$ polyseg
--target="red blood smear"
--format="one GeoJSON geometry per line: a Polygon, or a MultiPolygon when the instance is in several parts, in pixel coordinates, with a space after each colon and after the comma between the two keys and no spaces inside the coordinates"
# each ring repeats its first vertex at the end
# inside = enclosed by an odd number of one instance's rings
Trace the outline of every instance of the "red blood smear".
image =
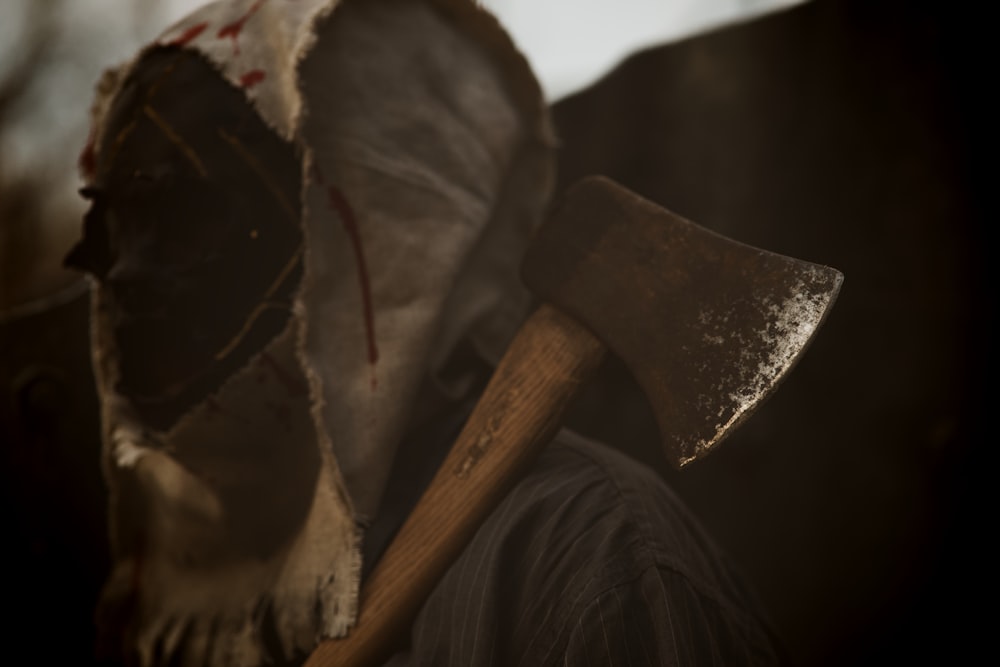
{"type": "MultiPolygon", "coordinates": [[[[340,217],[351,240],[353,249],[355,253],[362,293],[363,308],[367,333],[368,357],[372,369],[371,386],[373,390],[377,389],[377,378],[375,372],[375,365],[378,359],[378,353],[375,336],[373,311],[369,277],[359,231],[353,211],[343,194],[335,186],[329,186],[327,190],[330,208],[340,217]]],[[[320,185],[324,184],[324,177],[322,171],[317,163],[312,163],[311,168],[311,177],[313,181],[320,185]]]]}
{"type": "Polygon", "coordinates": [[[266,72],[256,69],[247,72],[240,77],[240,83],[241,87],[248,89],[258,84],[266,78],[266,72]]]}
{"type": "Polygon", "coordinates": [[[239,54],[239,48],[237,40],[245,25],[250,18],[259,8],[264,0],[257,0],[242,17],[220,29],[217,34],[217,38],[232,38],[235,51],[239,54]]]}
{"type": "Polygon", "coordinates": [[[275,361],[267,352],[261,354],[260,361],[264,364],[271,370],[278,381],[284,385],[290,396],[294,397],[305,395],[309,389],[304,383],[275,361]]]}
{"type": "Polygon", "coordinates": [[[208,26],[208,22],[203,22],[190,27],[179,36],[167,44],[167,46],[176,46],[180,47],[189,43],[206,30],[208,26]]]}
{"type": "MultiPolygon", "coordinates": [[[[378,353],[374,329],[374,317],[369,276],[362,243],[356,219],[350,206],[343,194],[334,186],[328,186],[327,190],[329,205],[339,216],[349,236],[355,256],[362,296],[363,308],[367,335],[368,355],[369,363],[374,366],[378,359],[378,353]]],[[[372,383],[374,388],[376,381],[373,375],[372,383]]]]}

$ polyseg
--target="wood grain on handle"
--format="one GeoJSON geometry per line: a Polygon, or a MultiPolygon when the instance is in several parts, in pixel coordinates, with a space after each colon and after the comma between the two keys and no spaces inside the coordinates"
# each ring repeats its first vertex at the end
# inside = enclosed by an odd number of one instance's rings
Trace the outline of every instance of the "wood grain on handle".
{"type": "Polygon", "coordinates": [[[370,667],[386,659],[401,635],[406,632],[429,593],[526,466],[558,430],[565,408],[604,356],[605,347],[588,330],[544,303],[526,322],[510,346],[470,418],[425,493],[366,582],[362,594],[358,622],[346,638],[323,641],[306,662],[306,667],[370,667]]]}

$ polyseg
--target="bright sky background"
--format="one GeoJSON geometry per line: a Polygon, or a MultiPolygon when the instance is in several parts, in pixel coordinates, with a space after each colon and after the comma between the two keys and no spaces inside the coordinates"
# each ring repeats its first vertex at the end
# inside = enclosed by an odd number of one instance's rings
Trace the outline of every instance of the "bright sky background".
{"type": "Polygon", "coordinates": [[[493,10],[510,32],[533,66],[549,99],[554,101],[591,83],[632,53],[643,48],[671,41],[769,11],[798,4],[803,0],[484,0],[483,4],[493,10]]]}
{"type": "MultiPolygon", "coordinates": [[[[798,4],[804,0],[482,0],[497,15],[535,68],[550,102],[593,82],[632,52],[769,11],[798,4]]],[[[66,0],[52,60],[12,120],[17,131],[5,133],[2,149],[7,167],[27,171],[65,169],[68,179],[75,179],[75,157],[85,140],[87,113],[94,84],[103,68],[122,62],[170,24],[202,4],[204,0],[66,0]]],[[[38,0],[0,0],[0,76],[18,60],[24,7],[38,0]]]]}
{"type": "MultiPolygon", "coordinates": [[[[554,101],[591,83],[631,53],[642,48],[674,40],[759,14],[799,4],[805,0],[479,0],[501,20],[534,67],[548,98],[554,101]]],[[[202,4],[205,0],[168,0],[165,13],[178,17],[202,4]]]]}

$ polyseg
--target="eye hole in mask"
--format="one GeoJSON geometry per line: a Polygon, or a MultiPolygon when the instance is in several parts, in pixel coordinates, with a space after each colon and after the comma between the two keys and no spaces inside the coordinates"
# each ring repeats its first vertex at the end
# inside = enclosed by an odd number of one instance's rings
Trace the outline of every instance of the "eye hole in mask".
{"type": "Polygon", "coordinates": [[[82,239],[67,256],[65,264],[97,277],[107,301],[120,370],[119,391],[131,399],[150,426],[165,428],[206,397],[287,326],[292,299],[300,280],[302,235],[299,227],[300,161],[296,149],[265,125],[239,91],[223,80],[198,55],[163,48],[146,55],[114,101],[98,154],[95,184],[80,192],[93,203],[84,218],[82,239]]]}

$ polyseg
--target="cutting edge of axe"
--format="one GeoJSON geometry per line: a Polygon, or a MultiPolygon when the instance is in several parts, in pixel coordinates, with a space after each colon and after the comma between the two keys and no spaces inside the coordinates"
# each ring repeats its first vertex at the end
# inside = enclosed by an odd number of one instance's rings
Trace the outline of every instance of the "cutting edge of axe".
{"type": "Polygon", "coordinates": [[[588,177],[571,188],[559,209],[539,230],[522,265],[522,277],[534,294],[581,322],[622,359],[643,390],[656,417],[668,460],[678,468],[705,455],[759,406],[799,360],[826,317],[839,292],[844,276],[834,269],[746,245],[695,224],[602,177],[588,177]]]}
{"type": "Polygon", "coordinates": [[[556,213],[539,229],[521,269],[525,283],[543,301],[515,336],[472,414],[426,491],[364,584],[358,621],[347,637],[322,641],[305,665],[374,665],[383,659],[412,621],[430,591],[524,469],[559,428],[567,406],[610,349],[629,366],[656,413],[668,459],[677,467],[703,456],[753,411],[795,364],[821,324],[838,293],[843,277],[836,270],[747,246],[693,224],[602,177],[590,177],[571,188],[556,213]]]}

